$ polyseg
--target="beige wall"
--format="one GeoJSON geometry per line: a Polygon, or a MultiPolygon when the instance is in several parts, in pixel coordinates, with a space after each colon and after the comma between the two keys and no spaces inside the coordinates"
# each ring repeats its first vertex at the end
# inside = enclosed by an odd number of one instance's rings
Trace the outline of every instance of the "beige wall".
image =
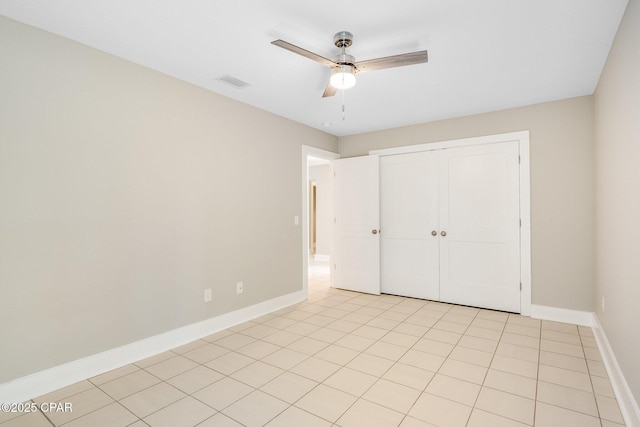
{"type": "Polygon", "coordinates": [[[294,215],[301,215],[301,144],[337,151],[337,138],[59,37],[0,17],[0,274],[0,343],[0,383],[275,297],[302,289],[302,230],[294,224],[294,215]],[[213,287],[214,302],[203,304],[203,289],[213,287]],[[244,295],[236,296],[234,283],[244,281],[244,295]]]}
{"type": "Polygon", "coordinates": [[[594,207],[593,98],[588,96],[494,112],[339,138],[339,150],[341,157],[364,155],[370,150],[525,130],[530,130],[531,186],[532,269],[532,303],[570,309],[592,311],[594,283],[594,207]]]}
{"type": "Polygon", "coordinates": [[[625,14],[595,94],[596,188],[596,227],[597,233],[595,309],[627,381],[636,399],[640,399],[640,341],[638,337],[640,289],[640,0],[630,0],[625,14]],[[604,313],[601,304],[603,296],[606,304],[604,313]]]}

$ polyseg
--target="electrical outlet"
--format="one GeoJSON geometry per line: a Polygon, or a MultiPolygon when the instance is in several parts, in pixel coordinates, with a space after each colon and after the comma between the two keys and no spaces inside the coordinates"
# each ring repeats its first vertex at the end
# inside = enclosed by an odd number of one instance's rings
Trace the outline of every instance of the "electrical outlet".
{"type": "Polygon", "coordinates": [[[210,288],[208,288],[204,290],[204,302],[211,302],[212,300],[212,289],[210,288]]]}
{"type": "Polygon", "coordinates": [[[236,287],[237,294],[242,294],[243,292],[243,286],[244,288],[243,282],[237,282],[237,289],[236,287]]]}
{"type": "Polygon", "coordinates": [[[603,295],[602,300],[602,311],[604,314],[605,310],[605,298],[603,295]]]}

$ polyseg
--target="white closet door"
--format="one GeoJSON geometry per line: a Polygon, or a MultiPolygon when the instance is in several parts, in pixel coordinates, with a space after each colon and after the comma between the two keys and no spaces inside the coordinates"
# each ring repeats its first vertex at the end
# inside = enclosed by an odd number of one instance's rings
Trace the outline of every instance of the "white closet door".
{"type": "Polygon", "coordinates": [[[440,296],[442,301],[514,312],[520,312],[519,187],[518,142],[514,141],[445,150],[441,152],[442,157],[439,189],[440,203],[440,296]]]}
{"type": "Polygon", "coordinates": [[[380,295],[380,286],[379,195],[379,156],[372,155],[337,160],[333,162],[334,172],[334,189],[335,231],[333,252],[334,274],[333,286],[344,289],[380,295]]]}
{"type": "Polygon", "coordinates": [[[439,300],[439,261],[438,236],[433,236],[438,230],[438,182],[437,177],[438,169],[432,152],[420,152],[383,157],[380,159],[381,225],[381,292],[386,293],[435,300],[439,300]]]}

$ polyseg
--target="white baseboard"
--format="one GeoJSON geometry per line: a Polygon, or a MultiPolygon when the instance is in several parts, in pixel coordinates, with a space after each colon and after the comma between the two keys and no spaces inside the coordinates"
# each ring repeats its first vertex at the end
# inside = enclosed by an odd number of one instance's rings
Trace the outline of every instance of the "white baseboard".
{"type": "Polygon", "coordinates": [[[619,365],[605,333],[595,313],[593,315],[593,331],[598,346],[618,404],[626,425],[630,427],[634,427],[640,426],[640,410],[637,404],[619,365]]]}
{"type": "Polygon", "coordinates": [[[532,305],[531,308],[532,313],[531,317],[541,319],[581,325],[591,327],[608,375],[621,412],[627,426],[640,427],[640,410],[628,385],[602,327],[595,313],[591,312],[579,311],[546,306],[532,305]]]}
{"type": "Polygon", "coordinates": [[[42,371],[4,383],[0,385],[0,402],[19,403],[40,396],[58,389],[126,365],[185,344],[258,317],[305,300],[306,294],[303,290],[292,293],[176,329],[135,342],[42,371]]]}
{"type": "Polygon", "coordinates": [[[593,312],[575,310],[546,306],[537,305],[531,304],[531,317],[533,318],[559,322],[575,324],[583,326],[593,327],[593,312]]]}

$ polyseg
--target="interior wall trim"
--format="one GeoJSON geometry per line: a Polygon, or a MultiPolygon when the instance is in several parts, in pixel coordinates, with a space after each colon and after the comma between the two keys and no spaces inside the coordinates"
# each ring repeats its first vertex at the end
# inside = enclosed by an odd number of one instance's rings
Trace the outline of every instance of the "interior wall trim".
{"type": "Polygon", "coordinates": [[[592,312],[573,310],[547,306],[536,305],[532,305],[532,312],[531,317],[546,320],[575,324],[591,327],[614,393],[622,415],[627,426],[640,426],[640,409],[630,389],[607,338],[606,334],[599,321],[596,314],[592,312]]]}
{"type": "Polygon", "coordinates": [[[627,426],[640,426],[640,409],[626,380],[603,328],[595,312],[593,315],[593,330],[595,339],[599,349],[618,404],[622,415],[627,426]]]}
{"type": "Polygon", "coordinates": [[[465,138],[452,140],[441,141],[419,144],[374,150],[369,151],[368,154],[382,156],[413,153],[418,152],[468,146],[512,141],[516,140],[521,141],[525,140],[529,142],[529,130],[513,132],[465,138]]]}
{"type": "Polygon", "coordinates": [[[306,300],[306,292],[301,290],[253,305],[172,330],[128,344],[10,381],[0,385],[0,402],[11,403],[20,403],[92,377],[172,349],[242,323],[306,300]]]}
{"type": "Polygon", "coordinates": [[[555,307],[538,305],[532,304],[531,309],[531,318],[567,323],[590,327],[594,327],[594,313],[592,312],[575,310],[555,307]]]}

